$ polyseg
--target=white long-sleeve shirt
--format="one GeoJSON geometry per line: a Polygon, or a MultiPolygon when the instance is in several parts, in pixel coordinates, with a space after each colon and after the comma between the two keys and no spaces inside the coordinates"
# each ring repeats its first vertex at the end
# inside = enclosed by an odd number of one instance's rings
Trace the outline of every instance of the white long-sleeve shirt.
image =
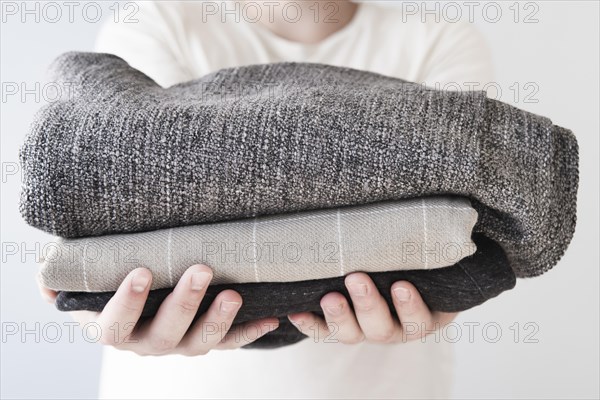
{"type": "MultiPolygon", "coordinates": [[[[209,8],[200,1],[141,3],[132,19],[106,23],[98,38],[96,50],[118,55],[165,87],[199,77],[221,68],[249,64],[288,61],[316,62],[367,70],[412,81],[450,88],[492,82],[491,54],[480,34],[469,23],[422,23],[420,17],[403,15],[401,10],[370,3],[361,4],[353,18],[345,27],[317,44],[304,44],[284,39],[242,15],[236,23],[234,14],[224,12],[224,2],[214,2],[209,8]]],[[[430,336],[424,343],[420,341],[390,345],[363,343],[358,345],[316,344],[309,338],[295,345],[273,350],[253,350],[213,351],[205,356],[186,358],[182,356],[142,357],[108,348],[104,352],[100,389],[102,398],[311,398],[429,398],[449,396],[452,378],[452,347],[437,336],[430,336]]],[[[235,7],[228,3],[229,11],[235,7]]]]}

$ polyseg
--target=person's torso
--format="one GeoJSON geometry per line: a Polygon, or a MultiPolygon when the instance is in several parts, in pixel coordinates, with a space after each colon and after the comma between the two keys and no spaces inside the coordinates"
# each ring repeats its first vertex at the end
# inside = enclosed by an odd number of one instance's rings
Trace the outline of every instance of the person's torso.
{"type": "MultiPolygon", "coordinates": [[[[486,82],[491,79],[490,59],[484,44],[471,27],[445,24],[423,23],[417,18],[405,18],[400,11],[362,3],[350,23],[318,44],[308,45],[289,41],[273,34],[263,26],[240,15],[218,13],[208,17],[203,1],[170,2],[140,3],[137,24],[108,24],[98,38],[97,50],[118,55],[162,85],[167,86],[197,78],[221,68],[285,61],[323,63],[365,70],[417,82],[447,82],[464,80],[486,82]]],[[[389,345],[362,344],[350,346],[338,344],[316,344],[307,339],[295,345],[273,350],[212,351],[204,357],[186,358],[177,356],[145,358],[109,348],[105,349],[100,396],[119,398],[179,398],[254,397],[269,398],[304,397],[380,398],[448,397],[451,385],[452,349],[450,344],[434,339],[389,345]]],[[[210,2],[221,8],[227,2],[210,2]]]]}

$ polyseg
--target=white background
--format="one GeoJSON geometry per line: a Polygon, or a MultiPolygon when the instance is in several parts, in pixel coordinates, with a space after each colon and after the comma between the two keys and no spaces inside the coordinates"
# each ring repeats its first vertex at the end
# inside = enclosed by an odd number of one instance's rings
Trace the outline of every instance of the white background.
{"type": "MultiPolygon", "coordinates": [[[[530,10],[521,6],[520,22],[514,23],[514,14],[507,14],[496,23],[488,22],[477,13],[475,22],[486,36],[493,52],[497,82],[503,90],[501,99],[524,109],[550,117],[555,123],[575,131],[580,147],[580,186],[578,198],[578,224],[574,239],[563,259],[553,270],[538,278],[519,281],[515,289],[477,308],[461,314],[456,322],[463,333],[456,345],[456,398],[599,398],[599,392],[599,139],[599,9],[597,1],[538,1],[537,23],[522,23],[530,10]],[[538,86],[537,103],[525,102],[524,85],[530,81],[538,86]],[[521,90],[519,98],[509,89],[516,81],[521,90]],[[531,338],[538,343],[527,343],[526,337],[536,326],[538,331],[531,338]],[[471,344],[467,327],[475,322],[471,344]],[[496,328],[500,328],[501,336],[495,344],[496,328]],[[515,331],[520,334],[515,343],[515,331]]],[[[78,328],[73,331],[73,343],[69,343],[68,318],[40,299],[34,280],[36,270],[35,242],[42,246],[51,237],[24,224],[18,212],[19,175],[5,175],[18,160],[17,152],[35,112],[45,101],[28,94],[24,101],[17,95],[1,99],[1,155],[2,159],[1,228],[2,254],[1,281],[1,316],[3,331],[1,346],[1,398],[91,398],[96,396],[101,354],[101,346],[88,343],[78,328]],[[62,336],[53,344],[58,325],[62,336]],[[5,334],[15,327],[20,331],[14,335],[5,334]],[[23,338],[21,334],[25,328],[31,331],[23,338]],[[11,255],[16,244],[20,252],[11,255]]],[[[35,21],[33,16],[3,16],[1,31],[1,76],[4,97],[6,84],[23,83],[32,89],[37,81],[44,85],[46,67],[59,53],[72,50],[91,50],[100,23],[86,22],[77,11],[72,24],[65,14],[59,22],[35,21]]],[[[102,2],[105,17],[113,16],[108,8],[112,2],[102,2]]],[[[458,331],[449,329],[444,332],[450,337],[458,331]]],[[[506,13],[510,3],[501,3],[506,13]]]]}

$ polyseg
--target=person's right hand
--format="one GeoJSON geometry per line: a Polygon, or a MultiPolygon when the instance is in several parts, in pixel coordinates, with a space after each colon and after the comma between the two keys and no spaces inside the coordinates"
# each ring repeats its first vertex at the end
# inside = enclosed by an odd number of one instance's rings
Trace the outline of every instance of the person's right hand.
{"type": "MultiPolygon", "coordinates": [[[[101,330],[100,343],[144,355],[180,354],[190,356],[203,355],[214,349],[229,349],[238,348],[277,328],[278,318],[269,318],[248,322],[231,329],[232,322],[242,303],[241,295],[232,290],[225,290],[218,294],[206,313],[192,324],[193,319],[204,296],[212,277],[212,269],[203,265],[194,265],[185,272],[174,289],[162,303],[157,313],[153,318],[138,322],[150,289],[152,278],[150,270],[143,268],[137,268],[126,277],[115,294],[101,312],[81,311],[71,312],[75,320],[82,324],[96,322],[101,330]]],[[[52,304],[55,300],[57,293],[39,284],[42,295],[52,304]]]]}

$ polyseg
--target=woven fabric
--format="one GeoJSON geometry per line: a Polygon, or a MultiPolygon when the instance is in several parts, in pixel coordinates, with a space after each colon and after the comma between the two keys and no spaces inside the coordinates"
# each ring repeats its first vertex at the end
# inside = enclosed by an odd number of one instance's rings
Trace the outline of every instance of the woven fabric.
{"type": "MultiPolygon", "coordinates": [[[[392,271],[369,274],[388,304],[393,314],[395,314],[390,292],[392,284],[400,280],[406,280],[413,283],[430,309],[434,311],[451,312],[463,311],[476,306],[515,286],[516,278],[502,249],[494,242],[480,235],[475,235],[474,240],[478,250],[473,255],[465,258],[453,266],[429,270],[392,271]]],[[[327,279],[279,283],[255,283],[210,285],[197,313],[198,317],[205,312],[218,293],[225,289],[232,289],[240,293],[243,303],[234,321],[235,324],[267,317],[280,317],[280,327],[249,346],[260,348],[278,347],[297,342],[305,337],[287,321],[287,315],[298,312],[311,311],[321,315],[320,299],[326,294],[333,291],[339,292],[350,299],[342,277],[327,279]]],[[[56,305],[59,310],[66,311],[84,310],[101,311],[115,293],[60,292],[57,298],[56,305]]],[[[150,292],[142,316],[149,317],[155,315],[162,302],[173,289],[158,289],[150,292]]]]}
{"type": "Polygon", "coordinates": [[[43,283],[53,290],[98,292],[116,290],[130,270],[143,266],[149,268],[153,274],[153,289],[174,287],[188,266],[200,263],[210,266],[215,274],[211,284],[257,282],[286,282],[337,277],[356,271],[373,272],[413,269],[432,269],[452,265],[475,252],[475,245],[470,238],[478,215],[466,198],[432,197],[418,199],[379,203],[368,205],[262,217],[253,219],[182,227],[148,232],[99,236],[86,239],[60,239],[51,246],[41,271],[43,283]]]}
{"type": "Polygon", "coordinates": [[[64,238],[151,230],[271,214],[336,207],[439,194],[468,196],[480,216],[475,229],[502,245],[518,277],[539,275],[557,263],[571,240],[575,228],[578,175],[578,148],[574,134],[545,118],[486,97],[484,92],[440,91],[369,72],[311,63],[280,63],[223,69],[197,80],[164,89],[116,56],[90,53],[67,53],[54,62],[55,80],[72,88],[75,94],[41,109],[21,150],[23,182],[20,210],[27,223],[64,238]]]}

